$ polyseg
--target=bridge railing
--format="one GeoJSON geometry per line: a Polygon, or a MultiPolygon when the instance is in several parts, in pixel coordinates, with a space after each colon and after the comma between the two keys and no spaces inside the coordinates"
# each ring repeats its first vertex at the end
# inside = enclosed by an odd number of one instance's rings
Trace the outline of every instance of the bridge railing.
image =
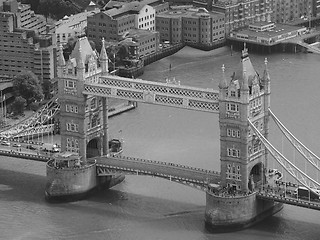
{"type": "Polygon", "coordinates": [[[308,208],[320,210],[320,202],[309,201],[298,199],[294,199],[296,198],[282,196],[274,193],[270,193],[258,191],[256,195],[260,198],[277,201],[278,202],[286,203],[287,204],[299,206],[308,208]]]}
{"type": "Polygon", "coordinates": [[[200,190],[207,190],[208,181],[204,180],[203,181],[195,179],[182,177],[169,174],[160,173],[152,171],[137,169],[123,167],[113,166],[105,164],[96,164],[97,167],[110,169],[111,171],[118,172],[125,172],[134,175],[145,175],[150,176],[163,178],[172,181],[178,182],[182,184],[194,187],[200,190]]]}
{"type": "Polygon", "coordinates": [[[220,175],[220,172],[216,171],[209,170],[200,168],[193,167],[179,164],[166,162],[158,161],[153,160],[130,157],[118,155],[114,155],[111,157],[127,160],[136,161],[153,164],[158,164],[170,166],[174,167],[187,169],[189,170],[196,171],[208,174],[216,175],[220,175]]]}
{"type": "Polygon", "coordinates": [[[51,159],[50,158],[50,157],[40,155],[32,154],[21,152],[14,150],[9,151],[7,150],[0,150],[0,155],[7,156],[16,157],[20,158],[36,160],[46,162],[51,159]]]}

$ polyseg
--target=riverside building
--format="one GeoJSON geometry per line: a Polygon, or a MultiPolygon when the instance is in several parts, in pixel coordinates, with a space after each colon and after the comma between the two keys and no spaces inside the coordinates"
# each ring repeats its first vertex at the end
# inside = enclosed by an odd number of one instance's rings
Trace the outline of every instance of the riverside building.
{"type": "Polygon", "coordinates": [[[45,80],[49,80],[55,76],[56,66],[55,60],[56,58],[56,50],[52,45],[52,39],[50,35],[38,35],[36,30],[31,30],[17,27],[16,15],[11,12],[0,12],[0,55],[3,56],[0,60],[0,75],[3,75],[13,77],[23,70],[28,70],[35,73],[41,81],[45,80]]]}
{"type": "Polygon", "coordinates": [[[158,0],[147,0],[143,1],[135,1],[127,3],[118,3],[112,2],[105,6],[105,10],[88,17],[88,36],[89,40],[93,40],[96,44],[100,44],[102,37],[107,41],[112,41],[116,42],[122,39],[122,38],[129,30],[134,29],[142,29],[146,30],[155,31],[155,17],[157,12],[163,12],[170,7],[168,7],[168,3],[164,3],[158,0]]]}
{"type": "Polygon", "coordinates": [[[272,21],[273,5],[273,1],[271,0],[213,0],[212,5],[212,10],[225,14],[225,29],[227,36],[232,31],[256,22],[265,21],[272,21]]]}
{"type": "Polygon", "coordinates": [[[163,42],[168,41],[171,43],[179,43],[181,42],[193,45],[210,46],[214,46],[223,43],[225,40],[225,25],[224,23],[225,19],[223,14],[215,12],[210,12],[204,8],[196,8],[192,6],[172,6],[170,11],[160,14],[156,16],[156,30],[160,32],[160,41],[163,42]]]}

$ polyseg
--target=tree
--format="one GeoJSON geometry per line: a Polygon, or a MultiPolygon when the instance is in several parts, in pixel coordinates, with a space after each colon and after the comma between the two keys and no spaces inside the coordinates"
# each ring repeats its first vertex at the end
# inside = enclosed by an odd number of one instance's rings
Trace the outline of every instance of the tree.
{"type": "Polygon", "coordinates": [[[52,97],[51,95],[52,87],[53,87],[51,81],[47,79],[44,79],[42,85],[43,93],[45,98],[48,99],[52,97]]]}
{"type": "Polygon", "coordinates": [[[20,96],[18,96],[18,98],[17,96],[12,104],[12,108],[13,112],[14,115],[23,114],[25,107],[26,101],[27,100],[20,96]]]}
{"type": "Polygon", "coordinates": [[[15,96],[17,97],[22,96],[26,101],[27,107],[31,102],[40,101],[41,101],[44,97],[42,89],[40,82],[35,74],[30,71],[24,71],[14,77],[13,82],[13,88],[15,96]]]}

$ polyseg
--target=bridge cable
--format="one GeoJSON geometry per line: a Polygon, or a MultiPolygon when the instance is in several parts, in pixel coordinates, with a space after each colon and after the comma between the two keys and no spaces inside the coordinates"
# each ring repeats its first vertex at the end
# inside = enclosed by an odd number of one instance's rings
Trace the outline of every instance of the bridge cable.
{"type": "Polygon", "coordinates": [[[27,118],[10,127],[9,129],[5,129],[1,131],[0,132],[0,136],[8,138],[26,136],[31,134],[29,133],[36,133],[37,130],[42,130],[43,128],[48,129],[52,128],[52,126],[49,126],[43,125],[46,121],[56,115],[60,108],[60,106],[58,102],[58,97],[56,96],[52,98],[34,114],[27,118]],[[37,125],[41,127],[36,128],[37,125]],[[27,133],[25,134],[23,136],[23,133],[27,133]]]}
{"type": "Polygon", "coordinates": [[[295,149],[298,150],[301,155],[319,171],[320,171],[320,165],[319,167],[320,159],[320,158],[309,149],[296,138],[280,121],[274,114],[269,107],[269,111],[271,116],[278,127],[295,149]],[[316,159],[317,161],[313,160],[316,159]]]}
{"type": "Polygon", "coordinates": [[[308,189],[317,195],[320,196],[320,194],[315,191],[314,189],[316,189],[320,188],[320,183],[316,181],[306,174],[293,164],[276,149],[259,131],[250,120],[249,118],[248,120],[249,124],[263,144],[270,153],[276,160],[291,176],[308,189]],[[307,180],[309,180],[309,184],[308,185],[307,180]]]}

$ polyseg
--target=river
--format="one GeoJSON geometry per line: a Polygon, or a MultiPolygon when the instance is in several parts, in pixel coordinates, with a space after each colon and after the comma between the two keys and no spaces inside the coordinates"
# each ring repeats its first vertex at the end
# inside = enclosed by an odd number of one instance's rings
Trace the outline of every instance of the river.
{"type": "MultiPolygon", "coordinates": [[[[124,182],[110,190],[103,191],[82,201],[69,203],[49,204],[44,200],[45,174],[45,163],[5,157],[0,157],[0,239],[71,239],[150,240],[200,240],[245,239],[318,240],[320,235],[320,212],[286,205],[281,212],[250,228],[234,233],[210,234],[204,228],[205,193],[195,189],[161,179],[143,176],[127,176],[124,182]]],[[[124,139],[124,155],[183,164],[220,171],[219,154],[219,137],[218,116],[214,114],[143,104],[139,104],[138,108],[110,119],[110,136],[124,139]]],[[[318,125],[320,114],[319,108],[320,102],[320,55],[298,53],[300,54],[278,53],[267,56],[271,80],[271,109],[291,131],[319,156],[320,129],[318,125]]],[[[186,48],[174,55],[147,66],[142,79],[165,82],[165,78],[170,77],[184,85],[217,89],[221,73],[221,65],[225,64],[227,78],[239,67],[240,52],[233,52],[232,57],[227,47],[207,52],[186,48]]],[[[261,74],[264,68],[264,55],[250,54],[251,60],[256,70],[261,74]]],[[[280,148],[285,148],[275,126],[271,124],[270,141],[280,148]]],[[[294,156],[289,149],[287,155],[294,156]]],[[[270,165],[277,167],[271,159],[270,165]]]]}

